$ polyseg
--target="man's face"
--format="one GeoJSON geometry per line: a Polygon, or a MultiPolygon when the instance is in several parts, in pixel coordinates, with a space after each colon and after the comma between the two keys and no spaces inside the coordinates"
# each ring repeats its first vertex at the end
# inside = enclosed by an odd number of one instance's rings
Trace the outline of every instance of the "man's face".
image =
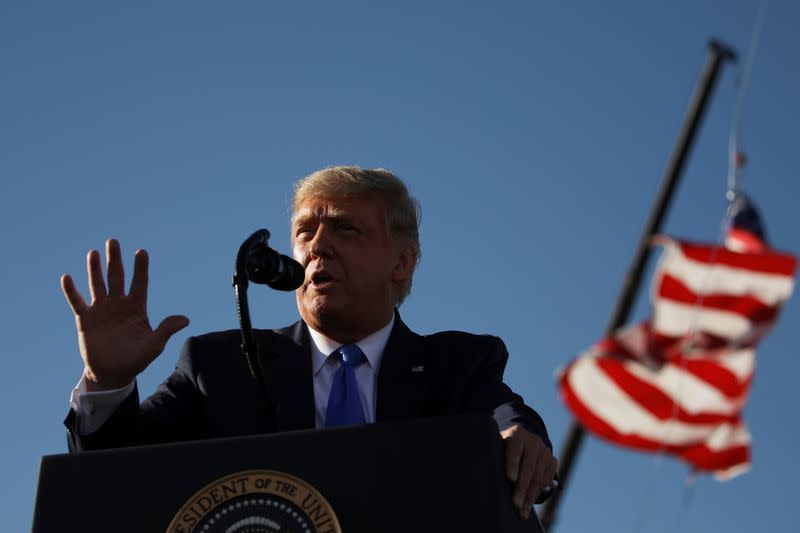
{"type": "Polygon", "coordinates": [[[410,247],[401,245],[389,235],[383,201],[372,195],[354,195],[333,194],[324,196],[307,198],[295,211],[292,224],[293,256],[305,267],[305,282],[296,292],[298,310],[308,325],[339,342],[355,342],[387,324],[391,317],[401,283],[413,273],[416,255],[410,247]]]}

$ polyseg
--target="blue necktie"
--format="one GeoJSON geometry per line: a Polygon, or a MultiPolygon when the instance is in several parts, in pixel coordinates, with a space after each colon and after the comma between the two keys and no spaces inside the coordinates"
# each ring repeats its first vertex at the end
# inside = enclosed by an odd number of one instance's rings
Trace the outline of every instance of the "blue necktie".
{"type": "Polygon", "coordinates": [[[332,354],[342,363],[335,374],[328,401],[325,425],[327,427],[347,425],[364,424],[366,420],[360,399],[355,372],[355,367],[365,361],[366,357],[359,347],[353,344],[342,346],[332,354]]]}

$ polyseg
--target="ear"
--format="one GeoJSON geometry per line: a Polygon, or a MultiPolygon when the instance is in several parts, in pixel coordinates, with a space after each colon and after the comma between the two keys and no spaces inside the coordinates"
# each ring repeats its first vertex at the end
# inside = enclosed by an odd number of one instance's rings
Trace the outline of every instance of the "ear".
{"type": "Polygon", "coordinates": [[[398,246],[396,253],[396,259],[392,274],[392,281],[397,283],[405,281],[412,276],[417,264],[418,254],[414,246],[403,244],[398,246]]]}

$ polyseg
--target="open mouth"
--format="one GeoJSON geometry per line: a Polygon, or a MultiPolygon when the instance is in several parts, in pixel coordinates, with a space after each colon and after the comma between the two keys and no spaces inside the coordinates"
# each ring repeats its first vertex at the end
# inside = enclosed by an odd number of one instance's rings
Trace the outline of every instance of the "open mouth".
{"type": "Polygon", "coordinates": [[[331,275],[324,271],[318,271],[311,276],[311,280],[312,284],[317,285],[323,285],[335,281],[331,275]]]}

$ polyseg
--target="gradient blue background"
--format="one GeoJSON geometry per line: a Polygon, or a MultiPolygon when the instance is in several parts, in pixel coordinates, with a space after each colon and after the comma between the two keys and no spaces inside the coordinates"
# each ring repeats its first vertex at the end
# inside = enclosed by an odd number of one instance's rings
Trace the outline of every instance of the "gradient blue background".
{"type": "MultiPolygon", "coordinates": [[[[186,336],[237,326],[230,276],[237,245],[257,227],[270,228],[273,247],[288,252],[289,197],[294,179],[333,163],[387,167],[405,178],[422,205],[422,257],[411,296],[401,309],[404,319],[420,333],[454,328],[503,336],[512,352],[506,379],[545,417],[557,449],[562,446],[571,418],[557,396],[553,372],[601,336],[705,60],[708,39],[717,36],[745,55],[759,5],[757,1],[525,1],[491,2],[227,2],[3,2],[0,7],[0,199],[3,358],[0,405],[3,423],[0,506],[4,532],[30,529],[40,457],[67,451],[62,425],[68,396],[82,369],[71,314],[58,285],[60,274],[71,273],[85,290],[85,253],[112,236],[120,239],[128,268],[134,248],[145,247],[151,254],[150,317],[155,324],[168,314],[186,313],[192,321],[139,380],[148,393],[171,371],[186,336]]],[[[690,495],[684,490],[688,469],[678,461],[622,450],[593,438],[586,439],[554,531],[796,531],[795,481],[800,478],[796,405],[799,298],[787,303],[778,326],[758,350],[758,370],[745,416],[753,434],[753,471],[724,484],[702,476],[690,495]]],[[[798,254],[798,74],[800,5],[790,0],[772,0],[743,114],[747,189],[761,207],[774,246],[798,254]]],[[[664,229],[672,235],[715,241],[726,205],[727,144],[734,101],[735,69],[726,66],[664,229]]],[[[294,295],[250,290],[252,318],[256,327],[279,327],[295,321],[294,295]]],[[[647,290],[641,291],[635,318],[648,314],[647,290]]]]}

